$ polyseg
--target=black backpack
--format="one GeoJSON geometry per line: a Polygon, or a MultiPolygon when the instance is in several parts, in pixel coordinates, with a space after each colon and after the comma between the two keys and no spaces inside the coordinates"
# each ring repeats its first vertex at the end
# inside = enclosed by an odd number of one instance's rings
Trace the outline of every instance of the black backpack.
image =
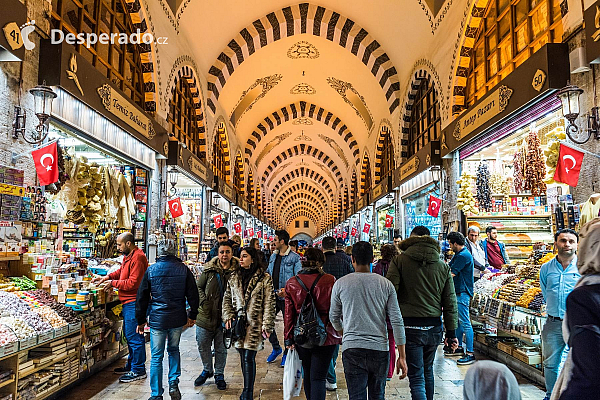
{"type": "Polygon", "coordinates": [[[304,348],[311,348],[321,346],[325,343],[327,336],[326,329],[319,315],[312,295],[312,291],[323,274],[319,274],[312,285],[310,291],[305,285],[297,276],[295,278],[301,286],[307,293],[296,322],[294,329],[294,340],[296,344],[304,348]]]}

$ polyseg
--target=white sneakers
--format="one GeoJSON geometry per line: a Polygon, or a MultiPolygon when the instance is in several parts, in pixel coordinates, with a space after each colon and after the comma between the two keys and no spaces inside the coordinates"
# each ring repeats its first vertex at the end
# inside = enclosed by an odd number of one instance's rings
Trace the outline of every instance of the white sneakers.
{"type": "Polygon", "coordinates": [[[327,380],[326,383],[326,390],[329,391],[335,391],[337,388],[337,384],[335,383],[329,383],[327,380]]]}

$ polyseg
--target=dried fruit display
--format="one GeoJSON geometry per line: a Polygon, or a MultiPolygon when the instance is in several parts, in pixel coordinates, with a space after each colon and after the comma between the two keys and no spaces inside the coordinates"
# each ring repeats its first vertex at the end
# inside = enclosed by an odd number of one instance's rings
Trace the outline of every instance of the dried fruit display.
{"type": "Polygon", "coordinates": [[[510,185],[507,179],[505,179],[501,174],[495,173],[491,175],[489,181],[490,187],[493,194],[500,194],[509,195],[510,191],[510,185]]]}
{"type": "Polygon", "coordinates": [[[477,195],[476,195],[479,205],[479,209],[486,211],[490,211],[492,207],[492,196],[490,184],[490,174],[487,163],[481,162],[478,168],[476,181],[477,191],[477,195]]]}
{"type": "Polygon", "coordinates": [[[538,293],[541,294],[541,289],[537,287],[533,287],[528,289],[527,290],[516,303],[516,305],[521,307],[528,308],[535,298],[538,293]]]}
{"type": "Polygon", "coordinates": [[[543,195],[546,193],[546,183],[544,183],[546,172],[545,162],[541,148],[541,143],[536,131],[531,131],[528,136],[527,141],[527,151],[525,161],[524,178],[524,189],[531,191],[532,194],[536,196],[543,195]]]}
{"type": "Polygon", "coordinates": [[[524,165],[525,159],[523,149],[519,149],[514,155],[513,160],[513,185],[515,194],[520,194],[524,189],[524,179],[525,181],[524,172],[524,165]]]}
{"type": "Polygon", "coordinates": [[[566,135],[563,127],[558,127],[546,134],[546,136],[551,142],[549,143],[548,150],[544,151],[544,155],[546,156],[546,165],[548,168],[547,178],[543,181],[547,184],[557,183],[553,179],[558,161],[560,145],[560,140],[566,139],[566,135]]]}
{"type": "Polygon", "coordinates": [[[478,210],[475,205],[475,200],[473,192],[473,182],[474,176],[465,171],[464,171],[461,176],[457,183],[460,187],[458,194],[457,204],[457,208],[461,210],[466,213],[478,214],[478,210]]]}

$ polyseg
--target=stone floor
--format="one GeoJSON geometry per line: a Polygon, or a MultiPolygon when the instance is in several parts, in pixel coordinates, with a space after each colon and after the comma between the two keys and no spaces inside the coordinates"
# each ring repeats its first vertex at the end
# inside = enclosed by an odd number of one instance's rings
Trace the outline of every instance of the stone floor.
{"type": "MultiPolygon", "coordinates": [[[[239,363],[239,357],[235,349],[231,348],[225,372],[225,378],[228,384],[228,389],[222,392],[217,389],[211,377],[203,387],[194,387],[193,382],[202,370],[202,366],[196,346],[194,329],[189,329],[182,334],[180,345],[182,361],[182,373],[180,387],[184,399],[237,400],[244,384],[239,363]]],[[[91,400],[149,399],[150,395],[149,378],[128,384],[118,383],[118,376],[112,373],[112,369],[123,364],[122,360],[72,389],[60,397],[72,400],[91,400]]],[[[454,358],[444,358],[440,345],[435,363],[436,394],[435,399],[453,400],[462,399],[462,389],[464,376],[469,366],[457,366],[454,358]]],[[[281,387],[283,370],[278,363],[267,365],[266,360],[272,347],[266,342],[266,348],[257,354],[257,375],[255,387],[255,399],[280,399],[284,396],[281,387]]],[[[387,383],[386,392],[386,399],[411,399],[408,385],[408,379],[400,380],[396,377],[387,383]]],[[[545,393],[538,387],[520,376],[517,376],[524,400],[531,399],[542,399],[545,393]]],[[[338,391],[328,393],[327,400],[348,398],[340,355],[337,365],[338,391]]],[[[163,399],[169,400],[166,373],[168,367],[165,354],[164,383],[167,390],[163,399]]],[[[280,317],[278,323],[278,332],[283,331],[280,317]]],[[[149,346],[147,346],[148,360],[149,366],[149,346]]],[[[303,392],[300,399],[306,399],[303,392]]]]}

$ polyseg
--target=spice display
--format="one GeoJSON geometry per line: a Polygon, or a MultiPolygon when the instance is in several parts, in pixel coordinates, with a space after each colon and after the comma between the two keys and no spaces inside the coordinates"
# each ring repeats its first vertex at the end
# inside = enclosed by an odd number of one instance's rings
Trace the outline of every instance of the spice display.
{"type": "Polygon", "coordinates": [[[524,175],[524,165],[525,159],[524,154],[522,149],[515,152],[513,159],[513,183],[514,191],[517,195],[524,191],[525,178],[524,175]]]}
{"type": "Polygon", "coordinates": [[[457,204],[457,208],[461,210],[466,213],[478,214],[478,210],[475,205],[475,200],[473,192],[473,182],[474,176],[464,171],[461,176],[457,183],[460,187],[458,194],[457,204]]]}
{"type": "Polygon", "coordinates": [[[487,212],[491,210],[492,206],[492,196],[490,184],[490,174],[487,163],[481,162],[478,168],[476,180],[477,194],[476,196],[478,201],[479,209],[487,212]]]}
{"type": "Polygon", "coordinates": [[[527,149],[524,174],[524,189],[531,191],[532,194],[536,196],[542,195],[546,193],[546,183],[544,183],[546,172],[545,162],[542,153],[540,140],[536,131],[531,131],[527,139],[527,149]]]}
{"type": "Polygon", "coordinates": [[[4,346],[8,344],[12,343],[18,340],[17,336],[15,334],[7,325],[1,324],[0,325],[0,346],[4,346]]]}

